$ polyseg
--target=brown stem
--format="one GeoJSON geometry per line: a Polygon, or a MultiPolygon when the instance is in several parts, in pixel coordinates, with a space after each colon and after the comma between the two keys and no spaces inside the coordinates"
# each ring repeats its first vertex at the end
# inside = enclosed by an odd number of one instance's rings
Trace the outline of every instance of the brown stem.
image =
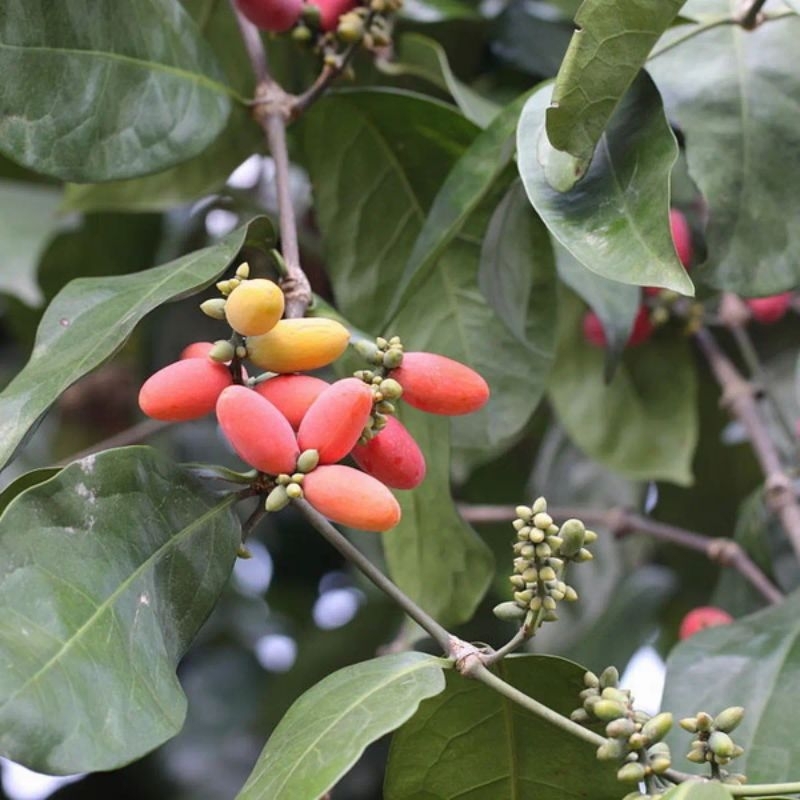
{"type": "Polygon", "coordinates": [[[722,391],[721,404],[743,425],[765,477],[765,490],[767,504],[779,517],[796,555],[800,558],[800,505],[791,480],[784,469],[777,450],[761,417],[752,386],[738,371],[733,363],[721,349],[708,329],[702,327],[695,335],[695,340],[703,353],[722,391]]]}
{"type": "Polygon", "coordinates": [[[745,10],[739,17],[738,22],[745,30],[752,30],[760,23],[760,13],[762,8],[765,4],[767,0],[753,0],[752,2],[748,2],[745,10]]]}
{"type": "Polygon", "coordinates": [[[59,461],[56,466],[64,466],[72,462],[101,451],[117,447],[122,447],[140,443],[168,427],[171,423],[150,419],[146,419],[79,452],[73,454],[59,461]]]}
{"type": "MultiPolygon", "coordinates": [[[[548,505],[548,513],[556,519],[578,518],[589,525],[607,528],[618,538],[635,533],[645,533],[656,539],[675,544],[705,554],[711,561],[736,570],[770,603],[780,603],[784,595],[750,558],[737,542],[724,537],[710,537],[648,518],[624,509],[603,510],[574,507],[558,507],[548,505]]],[[[515,507],[498,505],[474,505],[460,504],[459,510],[464,519],[472,523],[510,521],[516,517],[515,507]]]]}

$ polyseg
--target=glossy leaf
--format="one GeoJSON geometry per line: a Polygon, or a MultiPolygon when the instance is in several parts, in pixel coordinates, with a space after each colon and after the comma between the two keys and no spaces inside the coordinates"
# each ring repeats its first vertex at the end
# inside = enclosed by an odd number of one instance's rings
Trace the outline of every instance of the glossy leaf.
{"type": "Polygon", "coordinates": [[[663,795],[663,800],[732,800],[732,796],[729,790],[724,786],[718,783],[708,783],[686,782],[672,788],[663,795]]]}
{"type": "Polygon", "coordinates": [[[59,225],[56,214],[60,199],[60,191],[44,186],[0,179],[0,234],[2,265],[0,269],[0,292],[14,295],[31,307],[41,304],[42,295],[37,282],[36,274],[40,256],[59,225]]]}
{"type": "Polygon", "coordinates": [[[588,163],[603,132],[617,105],[638,74],[654,44],[672,22],[686,0],[595,0],[583,3],[575,18],[576,28],[555,81],[551,104],[546,113],[547,136],[554,147],[570,153],[582,162],[588,163]]]}
{"type": "Polygon", "coordinates": [[[28,363],[0,394],[0,467],[6,463],[41,416],[67,387],[112,356],[126,340],[137,323],[152,310],[164,303],[190,295],[213,282],[228,266],[244,243],[251,240],[260,247],[268,247],[273,233],[266,218],[260,218],[230,234],[218,243],[159,267],[129,275],[105,278],[77,279],[66,286],[48,307],[39,326],[35,347],[28,363]]]}
{"type": "Polygon", "coordinates": [[[61,469],[58,467],[46,467],[29,471],[21,475],[4,487],[0,493],[0,514],[4,511],[11,501],[24,491],[45,481],[57,474],[61,469]]]}
{"type": "MultiPolygon", "coordinates": [[[[673,712],[676,719],[696,714],[699,709],[715,715],[728,706],[741,705],[746,709],[744,719],[732,737],[746,752],[732,764],[734,771],[748,774],[748,784],[763,782],[768,783],[796,780],[800,749],[793,715],[787,712],[787,704],[800,674],[800,594],[795,592],[780,604],[725,625],[706,629],[679,644],[669,656],[663,706],[673,712]]],[[[671,740],[672,747],[686,748],[685,738],[675,733],[671,740]]]]}
{"type": "Polygon", "coordinates": [[[15,497],[0,517],[0,595],[4,610],[0,631],[0,658],[9,665],[0,678],[0,753],[39,771],[59,774],[110,769],[138,758],[179,731],[185,714],[185,698],[175,675],[176,665],[211,609],[228,578],[240,539],[240,526],[229,498],[221,499],[152,449],[138,447],[107,451],[71,464],[56,475],[15,497]]]}
{"type": "Polygon", "coordinates": [[[292,706],[272,734],[245,786],[237,796],[237,800],[295,800],[321,797],[351,767],[369,744],[395,729],[415,713],[421,701],[444,690],[443,660],[422,653],[408,652],[381,657],[344,668],[329,675],[300,697],[292,706]]]}
{"type": "MultiPolygon", "coordinates": [[[[392,742],[384,792],[385,800],[418,800],[422,798],[491,798],[495,800],[562,800],[566,797],[587,800],[620,800],[620,784],[616,779],[614,766],[596,759],[596,748],[549,724],[478,681],[469,680],[454,672],[447,674],[447,689],[435,697],[424,702],[413,718],[395,733],[392,742]]],[[[565,716],[579,705],[578,695],[582,690],[584,669],[575,663],[551,656],[526,655],[507,658],[496,668],[499,676],[530,696],[565,716]]]]}
{"type": "MultiPolygon", "coordinates": [[[[233,108],[223,132],[200,154],[169,169],[145,177],[87,185],[68,185],[65,196],[65,208],[82,211],[99,210],[166,210],[191,201],[220,189],[236,166],[263,146],[263,134],[245,106],[238,104],[233,108]]],[[[253,72],[245,50],[240,43],[240,34],[227,0],[183,0],[183,4],[212,48],[230,86],[245,97],[253,93],[253,72]]]]}
{"type": "Polygon", "coordinates": [[[604,277],[624,283],[669,288],[685,294],[693,294],[693,287],[674,250],[668,221],[670,173],[678,153],[675,139],[665,119],[658,92],[643,73],[623,99],[606,129],[590,167],[578,185],[568,191],[556,191],[550,183],[563,178],[565,188],[573,185],[578,177],[563,160],[571,158],[549,146],[544,128],[545,110],[550,100],[551,86],[543,86],[528,100],[520,119],[517,136],[519,170],[531,203],[554,236],[588,269],[604,277]]]}
{"type": "Polygon", "coordinates": [[[427,464],[426,478],[415,491],[395,493],[402,508],[401,522],[382,540],[389,573],[401,589],[444,625],[464,622],[470,619],[488,587],[494,572],[493,558],[487,546],[475,532],[457,513],[450,492],[449,420],[403,407],[402,419],[423,451],[427,464]]]}
{"type": "Polygon", "coordinates": [[[559,343],[549,389],[551,400],[564,427],[577,445],[593,458],[629,478],[643,480],[664,480],[687,486],[692,480],[691,465],[698,434],[696,403],[696,380],[693,363],[685,339],[673,329],[658,331],[650,341],[628,349],[610,385],[604,382],[604,351],[584,341],[581,324],[584,306],[572,295],[565,293],[560,304],[559,343]]]}
{"type": "Polygon", "coordinates": [[[196,27],[179,4],[170,0],[128,0],[122,6],[109,0],[8,0],[0,10],[0,72],[15,78],[6,82],[0,106],[0,150],[16,161],[39,172],[72,181],[102,181],[147,174],[182,162],[202,151],[220,134],[230,112],[232,90],[227,86],[211,50],[199,35],[196,27]]]}
{"type": "MultiPolygon", "coordinates": [[[[795,114],[800,98],[800,80],[791,58],[785,57],[800,37],[800,18],[792,16],[746,31],[736,25],[720,25],[652,59],[648,66],[662,94],[667,112],[685,134],[689,172],[709,204],[706,237],[709,259],[698,275],[720,289],[747,295],[766,295],[793,289],[800,283],[800,232],[793,221],[800,213],[800,199],[792,189],[800,179],[800,164],[785,155],[800,149],[800,135],[795,114]]],[[[690,0],[685,11],[690,14],[731,15],[729,0],[690,0]]],[[[684,25],[664,37],[664,45],[691,32],[684,25]]]]}

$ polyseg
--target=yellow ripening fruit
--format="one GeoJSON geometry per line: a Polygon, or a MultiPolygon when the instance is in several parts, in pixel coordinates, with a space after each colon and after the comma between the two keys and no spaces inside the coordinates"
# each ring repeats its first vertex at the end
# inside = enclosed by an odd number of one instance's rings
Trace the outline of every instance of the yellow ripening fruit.
{"type": "Polygon", "coordinates": [[[349,330],[336,321],[325,318],[292,318],[280,320],[268,333],[247,338],[248,358],[259,368],[278,373],[300,372],[319,368],[328,365],[339,357],[346,349],[350,335],[349,330]]]}
{"type": "Polygon", "coordinates": [[[271,331],[284,313],[284,295],[276,283],[266,279],[243,280],[229,295],[225,304],[225,316],[228,322],[235,331],[244,336],[257,336],[271,331]]]}

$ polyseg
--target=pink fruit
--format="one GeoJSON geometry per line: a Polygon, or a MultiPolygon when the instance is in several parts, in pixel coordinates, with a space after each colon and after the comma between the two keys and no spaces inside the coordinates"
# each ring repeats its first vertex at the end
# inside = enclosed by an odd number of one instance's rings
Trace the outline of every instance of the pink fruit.
{"type": "Polygon", "coordinates": [[[297,438],[302,451],[313,449],[318,451],[320,464],[332,464],[344,458],[356,444],[364,429],[372,411],[373,403],[373,392],[367,384],[356,378],[348,378],[334,382],[318,395],[303,418],[299,426],[297,438]]]}
{"type": "Polygon", "coordinates": [[[217,418],[223,432],[236,453],[247,463],[260,471],[272,475],[294,473],[300,450],[294,432],[288,421],[274,405],[251,389],[243,386],[230,386],[220,394],[216,407],[217,418]]]}
{"type": "MultiPolygon", "coordinates": [[[[650,319],[648,309],[642,305],[636,315],[626,347],[632,347],[641,344],[650,338],[654,329],[650,319]]],[[[583,330],[585,341],[597,347],[606,347],[607,342],[602,323],[597,315],[592,311],[587,311],[583,319],[583,330]]]]}
{"type": "Polygon", "coordinates": [[[309,375],[293,374],[288,374],[275,377],[256,385],[255,391],[273,403],[287,419],[296,431],[304,416],[314,401],[329,385],[326,381],[309,375]]]}
{"type": "Polygon", "coordinates": [[[426,471],[425,459],[419,447],[407,429],[395,417],[389,416],[385,427],[364,445],[356,445],[351,452],[352,457],[363,470],[388,486],[397,489],[413,489],[423,481],[426,471]]]}
{"type": "Polygon", "coordinates": [[[679,638],[682,640],[690,637],[705,628],[728,624],[733,621],[733,617],[725,611],[717,607],[709,606],[702,606],[694,609],[687,613],[681,623],[679,630],[679,638]]]}
{"type": "Polygon", "coordinates": [[[244,16],[260,29],[273,32],[284,32],[293,26],[299,18],[302,12],[303,0],[236,0],[237,7],[244,16]]]}
{"type": "Polygon", "coordinates": [[[355,8],[358,4],[355,0],[313,0],[313,3],[320,9],[320,24],[323,31],[331,31],[336,29],[340,16],[355,8]]]}
{"type": "Polygon", "coordinates": [[[758,322],[764,324],[772,324],[780,320],[787,312],[791,305],[792,292],[788,292],[762,298],[753,298],[745,301],[754,319],[758,322]]]}
{"type": "Polygon", "coordinates": [[[680,210],[672,208],[669,213],[669,218],[672,237],[675,248],[679,259],[684,267],[688,270],[692,261],[693,253],[693,249],[691,235],[691,231],[685,216],[680,210]]]}
{"type": "Polygon", "coordinates": [[[181,352],[179,357],[181,360],[191,358],[204,358],[208,357],[209,353],[214,346],[214,344],[210,342],[195,342],[186,346],[181,352]]]}
{"type": "Polygon", "coordinates": [[[227,367],[204,358],[189,358],[172,363],[150,376],[141,387],[138,400],[140,407],[145,414],[155,419],[166,421],[182,421],[200,418],[213,411],[220,393],[232,384],[232,377],[227,367]]]}

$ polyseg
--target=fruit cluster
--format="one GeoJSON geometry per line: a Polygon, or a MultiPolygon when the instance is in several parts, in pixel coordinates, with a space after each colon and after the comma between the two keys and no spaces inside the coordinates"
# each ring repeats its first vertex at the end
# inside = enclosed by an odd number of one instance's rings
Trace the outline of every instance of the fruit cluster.
{"type": "Polygon", "coordinates": [[[250,278],[248,264],[241,264],[234,278],[216,284],[223,296],[205,301],[200,308],[213,318],[226,320],[234,332],[229,340],[193,343],[183,351],[179,360],[154,373],[141,387],[138,404],[146,415],[164,421],[193,420],[215,411],[221,430],[238,456],[261,474],[254,485],[266,498],[267,511],[276,511],[302,496],[325,517],[350,527],[378,531],[388,530],[400,520],[400,506],[389,489],[411,489],[422,483],[426,468],[423,454],[407,429],[393,415],[401,395],[409,405],[431,413],[453,415],[472,413],[487,402],[490,388],[479,374],[452,359],[426,352],[405,352],[398,337],[359,343],[358,350],[369,360],[369,368],[332,383],[304,372],[329,365],[343,354],[351,338],[347,327],[328,318],[283,318],[284,298],[280,287],[268,279],[250,278]],[[249,378],[243,360],[265,372],[249,378]],[[339,463],[349,456],[360,469],[339,463]]]}
{"type": "Polygon", "coordinates": [[[695,763],[710,763],[718,773],[723,783],[737,785],[744,783],[747,779],[743,774],[730,774],[718,769],[744,753],[744,749],[733,741],[729,734],[740,724],[744,716],[744,708],[735,706],[727,708],[714,717],[704,712],[700,712],[694,717],[690,717],[680,720],[679,726],[695,736],[686,758],[695,763]]]}

